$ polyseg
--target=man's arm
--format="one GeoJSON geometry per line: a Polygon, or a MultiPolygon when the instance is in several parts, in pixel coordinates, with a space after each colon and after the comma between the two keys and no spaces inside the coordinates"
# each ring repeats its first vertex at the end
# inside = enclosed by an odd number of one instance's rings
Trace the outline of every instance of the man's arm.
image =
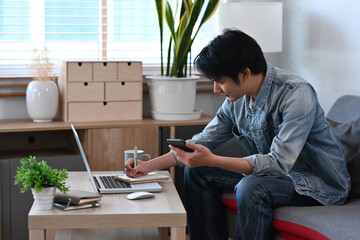
{"type": "Polygon", "coordinates": [[[195,144],[189,141],[185,144],[190,148],[195,149],[195,152],[186,152],[178,148],[174,147],[170,145],[170,148],[174,153],[179,161],[186,165],[190,167],[200,167],[204,166],[217,167],[227,170],[241,173],[246,174],[252,174],[252,168],[247,160],[244,158],[224,157],[213,154],[208,148],[204,146],[199,144],[195,144]]]}

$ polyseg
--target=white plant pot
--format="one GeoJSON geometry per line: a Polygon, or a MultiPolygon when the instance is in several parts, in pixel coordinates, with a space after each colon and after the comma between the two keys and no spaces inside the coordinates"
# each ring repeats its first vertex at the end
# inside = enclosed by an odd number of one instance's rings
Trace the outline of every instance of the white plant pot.
{"type": "Polygon", "coordinates": [[[199,118],[201,115],[201,111],[195,111],[196,83],[199,78],[198,76],[192,76],[181,78],[161,76],[147,76],[147,83],[149,87],[150,98],[152,118],[160,120],[190,120],[199,118]]]}
{"type": "Polygon", "coordinates": [[[50,122],[54,119],[56,115],[58,110],[59,100],[59,91],[57,86],[54,81],[31,81],[28,85],[26,92],[26,100],[27,110],[30,117],[35,122],[50,122]]]}
{"type": "Polygon", "coordinates": [[[49,210],[52,208],[54,200],[55,192],[56,188],[54,187],[47,187],[49,188],[44,188],[41,192],[37,193],[35,189],[31,189],[35,203],[35,205],[36,209],[41,210],[49,210]]]}

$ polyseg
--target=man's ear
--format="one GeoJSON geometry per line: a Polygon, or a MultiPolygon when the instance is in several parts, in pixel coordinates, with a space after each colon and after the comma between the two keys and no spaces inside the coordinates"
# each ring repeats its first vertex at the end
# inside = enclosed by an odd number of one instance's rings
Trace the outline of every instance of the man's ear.
{"type": "Polygon", "coordinates": [[[241,71],[238,75],[238,80],[239,78],[240,82],[243,82],[247,80],[250,76],[251,72],[249,68],[245,68],[245,69],[241,71]]]}

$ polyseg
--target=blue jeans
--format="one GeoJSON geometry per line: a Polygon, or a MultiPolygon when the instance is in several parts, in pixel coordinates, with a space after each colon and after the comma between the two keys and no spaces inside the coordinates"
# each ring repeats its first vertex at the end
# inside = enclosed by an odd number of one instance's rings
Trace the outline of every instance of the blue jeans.
{"type": "Polygon", "coordinates": [[[244,240],[249,239],[255,240],[268,239],[272,239],[272,209],[283,206],[304,206],[319,205],[318,202],[310,197],[299,195],[295,190],[290,178],[286,176],[280,178],[270,177],[260,177],[253,175],[244,176],[241,174],[213,167],[203,167],[193,168],[185,167],[185,173],[184,178],[186,197],[186,207],[188,219],[188,228],[191,240],[202,240],[213,239],[217,240],[228,239],[225,211],[221,198],[222,193],[235,193],[238,210],[236,226],[236,239],[240,239],[244,240]]]}

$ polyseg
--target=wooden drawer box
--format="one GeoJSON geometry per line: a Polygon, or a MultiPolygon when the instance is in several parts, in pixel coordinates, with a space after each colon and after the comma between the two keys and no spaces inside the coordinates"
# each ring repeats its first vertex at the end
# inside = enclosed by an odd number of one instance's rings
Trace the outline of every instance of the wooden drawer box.
{"type": "Polygon", "coordinates": [[[68,121],[72,122],[79,121],[108,121],[127,120],[142,119],[142,102],[138,101],[132,102],[100,102],[92,103],[69,103],[68,105],[69,117],[68,121]]]}
{"type": "Polygon", "coordinates": [[[118,65],[118,80],[121,81],[142,81],[142,66],[141,62],[119,62],[118,65]]]}
{"type": "Polygon", "coordinates": [[[98,82],[117,81],[117,63],[115,62],[95,62],[97,63],[93,63],[93,81],[98,82]]]}
{"type": "Polygon", "coordinates": [[[106,89],[105,87],[106,96],[106,100],[109,101],[114,101],[135,100],[141,100],[142,96],[142,83],[140,82],[107,82],[106,84],[105,82],[106,89]]]}
{"type": "Polygon", "coordinates": [[[118,62],[114,61],[106,62],[102,61],[90,62],[74,62],[62,62],[60,65],[59,76],[58,80],[61,98],[61,109],[60,116],[63,121],[109,121],[132,120],[142,120],[142,89],[143,85],[142,80],[142,62],[118,62]]]}
{"type": "Polygon", "coordinates": [[[85,82],[83,83],[68,83],[67,88],[68,86],[68,90],[67,99],[69,102],[76,101],[104,101],[105,97],[104,94],[104,83],[85,82]]]}
{"type": "Polygon", "coordinates": [[[92,81],[92,63],[86,62],[69,62],[67,65],[67,81],[70,82],[85,82],[92,81]]]}

